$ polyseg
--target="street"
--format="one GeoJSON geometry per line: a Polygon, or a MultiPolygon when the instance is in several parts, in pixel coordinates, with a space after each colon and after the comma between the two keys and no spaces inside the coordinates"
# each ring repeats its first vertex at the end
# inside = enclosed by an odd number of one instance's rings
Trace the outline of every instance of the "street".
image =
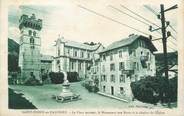
{"type": "Polygon", "coordinates": [[[51,98],[53,96],[51,95],[56,95],[60,93],[62,88],[62,85],[60,84],[49,84],[41,86],[32,86],[14,85],[10,85],[10,88],[14,90],[15,92],[24,94],[23,96],[31,102],[39,109],[53,109],[68,108],[72,108],[76,109],[80,108],[84,109],[93,108],[101,108],[99,109],[108,108],[113,108],[117,109],[126,108],[163,108],[163,106],[159,105],[154,105],[140,102],[136,100],[132,102],[128,103],[114,99],[100,95],[96,93],[91,93],[83,87],[82,87],[80,82],[75,82],[77,83],[71,83],[71,85],[70,87],[73,92],[80,95],[82,99],[81,100],[64,103],[60,103],[51,98]]]}

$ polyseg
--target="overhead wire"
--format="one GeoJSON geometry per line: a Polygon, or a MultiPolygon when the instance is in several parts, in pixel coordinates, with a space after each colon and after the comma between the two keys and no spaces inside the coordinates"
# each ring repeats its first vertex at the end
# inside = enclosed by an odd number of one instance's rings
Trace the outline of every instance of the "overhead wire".
{"type": "MultiPolygon", "coordinates": [[[[151,25],[147,23],[141,20],[140,20],[137,18],[121,10],[117,8],[112,6],[113,5],[110,5],[108,6],[120,12],[121,13],[122,13],[134,19],[135,20],[140,22],[148,26],[149,26],[151,25]]],[[[122,5],[121,6],[129,11],[135,15],[135,14],[137,13],[135,13],[129,9],[122,5]]],[[[143,17],[139,15],[136,15],[137,16],[141,18],[142,20],[143,17]]],[[[148,21],[148,20],[144,18],[144,20],[145,20],[150,23],[150,21],[148,21]]],[[[158,31],[157,31],[156,32],[160,34],[162,33],[158,31]]],[[[152,24],[156,25],[157,24],[151,23],[152,24]]],[[[159,43],[158,40],[157,43],[159,43]]]]}
{"type": "Polygon", "coordinates": [[[151,24],[156,26],[159,27],[160,27],[160,26],[145,18],[137,13],[133,11],[121,4],[120,5],[120,6],[132,13],[137,16],[141,18],[149,23],[151,23],[151,24]]]}
{"type": "MultiPolygon", "coordinates": [[[[140,20],[133,16],[117,8],[112,6],[113,5],[109,5],[109,7],[110,7],[126,15],[127,15],[132,18],[135,19],[135,20],[140,22],[148,26],[150,26],[150,24],[146,23],[145,22],[140,20]]],[[[130,11],[134,14],[136,14],[136,13],[122,5],[122,6],[130,11]]],[[[153,24],[150,20],[149,23],[156,25],[158,28],[159,26],[154,23],[153,24]]],[[[141,18],[143,17],[141,15],[137,15],[141,18]]],[[[177,45],[175,43],[171,41],[172,44],[177,45]]],[[[162,33],[158,31],[157,31],[160,35],[162,33]]],[[[148,21],[147,20],[147,19],[144,18],[144,20],[148,21]]],[[[157,43],[159,43],[158,41],[157,43]]],[[[155,40],[156,40],[156,39],[155,38],[155,40]]],[[[169,45],[169,47],[170,47],[170,46],[169,45]]]]}
{"type": "MultiPolygon", "coordinates": [[[[125,5],[120,4],[120,6],[129,11],[135,15],[139,17],[152,24],[153,25],[158,26],[156,27],[160,27],[160,26],[147,19],[135,12],[131,10],[124,6],[125,5]]],[[[148,6],[144,5],[146,8],[147,8],[156,15],[157,15],[159,14],[148,6]]],[[[177,34],[177,32],[170,24],[169,26],[171,29],[172,27],[172,30],[176,32],[177,34]]],[[[161,35],[161,31],[160,33],[157,29],[157,33],[158,31],[161,35]]],[[[177,39],[173,36],[171,36],[175,39],[177,39]]]]}
{"type": "Polygon", "coordinates": [[[148,26],[149,26],[151,25],[147,23],[143,21],[142,21],[135,17],[117,8],[111,5],[108,6],[110,7],[128,16],[134,19],[135,20],[136,20],[148,26]]]}
{"type": "MultiPolygon", "coordinates": [[[[147,5],[144,5],[145,9],[146,8],[157,16],[160,14],[147,5]]],[[[171,26],[173,25],[169,25],[170,28],[176,33],[177,33],[176,29],[173,29],[175,28],[171,26]]]]}
{"type": "MultiPolygon", "coordinates": [[[[148,36],[151,35],[140,30],[130,26],[121,22],[109,17],[99,13],[93,10],[87,8],[81,5],[79,5],[77,6],[83,9],[96,15],[104,18],[117,23],[129,28],[136,31],[148,36]]],[[[155,38],[157,37],[152,36],[155,38]]]]}
{"type": "MultiPolygon", "coordinates": [[[[81,8],[82,8],[97,15],[112,21],[127,27],[132,29],[145,35],[149,35],[147,36],[151,35],[140,30],[130,26],[121,22],[109,17],[102,14],[96,12],[87,8],[80,5],[77,6],[81,8]]],[[[26,8],[30,9],[42,12],[42,13],[46,13],[47,12],[43,12],[43,11],[32,8],[28,8],[28,7],[26,8]]],[[[45,26],[50,27],[51,25],[46,24],[42,24],[45,26]]],[[[145,18],[137,14],[137,16],[142,17],[142,19],[146,20],[145,18]]],[[[147,21],[148,22],[156,26],[156,24],[152,23],[147,20],[147,21]]],[[[148,25],[148,23],[146,23],[144,24],[148,25]]],[[[157,37],[152,36],[155,38],[157,37]]],[[[122,5],[121,5],[122,7],[124,6],[122,5]]]]}
{"type": "MultiPolygon", "coordinates": [[[[150,11],[157,16],[158,16],[159,13],[154,10],[148,6],[146,5],[143,6],[148,9],[150,11]]],[[[177,46],[178,45],[170,40],[168,41],[177,46]]],[[[170,25],[169,28],[170,26],[172,30],[175,31],[177,31],[170,25]]],[[[172,38],[176,40],[177,40],[172,34],[171,36],[172,38]]],[[[176,33],[177,33],[178,32],[176,32],[176,33]]],[[[169,47],[169,46],[168,45],[168,47],[169,47]]]]}

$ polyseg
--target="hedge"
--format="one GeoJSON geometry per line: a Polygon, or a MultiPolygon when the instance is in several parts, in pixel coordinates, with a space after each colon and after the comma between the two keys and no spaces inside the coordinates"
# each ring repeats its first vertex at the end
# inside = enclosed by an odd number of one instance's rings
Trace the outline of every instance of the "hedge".
{"type": "Polygon", "coordinates": [[[47,74],[43,74],[41,77],[43,82],[44,81],[48,78],[48,75],[47,74]]]}
{"type": "Polygon", "coordinates": [[[69,82],[75,82],[79,81],[79,76],[77,72],[67,72],[67,78],[69,82]]]}
{"type": "MultiPolygon", "coordinates": [[[[49,75],[50,78],[52,83],[56,84],[60,84],[64,82],[64,74],[61,72],[50,72],[49,75]]],[[[78,73],[76,72],[67,72],[67,78],[69,82],[77,82],[79,80],[78,77],[78,73]]]]}
{"type": "Polygon", "coordinates": [[[41,75],[42,83],[45,84],[51,84],[51,80],[48,74],[46,73],[41,75]]]}
{"type": "Polygon", "coordinates": [[[145,78],[140,80],[136,82],[132,82],[131,85],[132,92],[134,96],[134,98],[143,102],[155,104],[160,100],[162,100],[162,102],[168,102],[169,98],[171,101],[172,102],[176,102],[177,100],[177,77],[174,78],[169,80],[169,86],[164,82],[166,82],[165,78],[161,77],[147,77],[145,78]],[[165,95],[162,99],[161,94],[165,93],[165,95]]]}
{"type": "Polygon", "coordinates": [[[59,72],[50,72],[49,75],[50,78],[52,83],[55,84],[60,84],[64,82],[64,77],[63,73],[59,72]]]}
{"type": "Polygon", "coordinates": [[[82,86],[86,88],[89,92],[93,92],[96,93],[100,90],[99,89],[96,84],[94,85],[91,84],[92,80],[91,83],[89,80],[85,80],[82,84],[82,86]]]}
{"type": "Polygon", "coordinates": [[[170,79],[169,82],[171,86],[172,92],[171,91],[172,95],[170,96],[171,98],[171,102],[176,102],[177,101],[177,97],[178,91],[177,93],[178,82],[177,84],[178,80],[176,76],[175,78],[170,79]]]}

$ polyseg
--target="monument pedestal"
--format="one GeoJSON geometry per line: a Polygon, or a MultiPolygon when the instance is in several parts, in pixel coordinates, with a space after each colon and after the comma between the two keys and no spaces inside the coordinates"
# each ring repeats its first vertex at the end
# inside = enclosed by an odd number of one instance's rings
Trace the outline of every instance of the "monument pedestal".
{"type": "Polygon", "coordinates": [[[74,94],[70,89],[70,84],[68,83],[64,83],[62,86],[62,90],[60,94],[58,95],[61,96],[73,96],[74,94]]]}
{"type": "Polygon", "coordinates": [[[75,101],[80,99],[79,96],[81,95],[74,94],[70,89],[70,85],[67,79],[67,76],[66,72],[63,72],[64,76],[64,82],[62,86],[62,90],[60,94],[56,96],[52,96],[56,99],[56,101],[64,102],[65,101],[75,101]]]}

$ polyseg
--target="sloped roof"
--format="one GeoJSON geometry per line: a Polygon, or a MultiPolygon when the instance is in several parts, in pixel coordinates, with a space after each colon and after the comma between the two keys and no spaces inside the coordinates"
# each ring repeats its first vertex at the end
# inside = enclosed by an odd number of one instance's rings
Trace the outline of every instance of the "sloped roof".
{"type": "Polygon", "coordinates": [[[63,40],[59,39],[66,44],[64,45],[67,46],[68,46],[77,48],[89,50],[94,51],[98,49],[102,44],[100,43],[98,43],[94,45],[90,45],[78,42],[65,39],[61,39],[63,40]]]}
{"type": "Polygon", "coordinates": [[[138,39],[142,39],[145,40],[149,45],[151,50],[152,48],[153,51],[157,51],[157,50],[151,41],[152,40],[150,40],[147,38],[141,35],[132,35],[127,38],[123,39],[119,41],[116,41],[111,44],[101,51],[100,53],[103,53],[117,48],[130,45],[131,44],[136,40],[138,39]]]}

